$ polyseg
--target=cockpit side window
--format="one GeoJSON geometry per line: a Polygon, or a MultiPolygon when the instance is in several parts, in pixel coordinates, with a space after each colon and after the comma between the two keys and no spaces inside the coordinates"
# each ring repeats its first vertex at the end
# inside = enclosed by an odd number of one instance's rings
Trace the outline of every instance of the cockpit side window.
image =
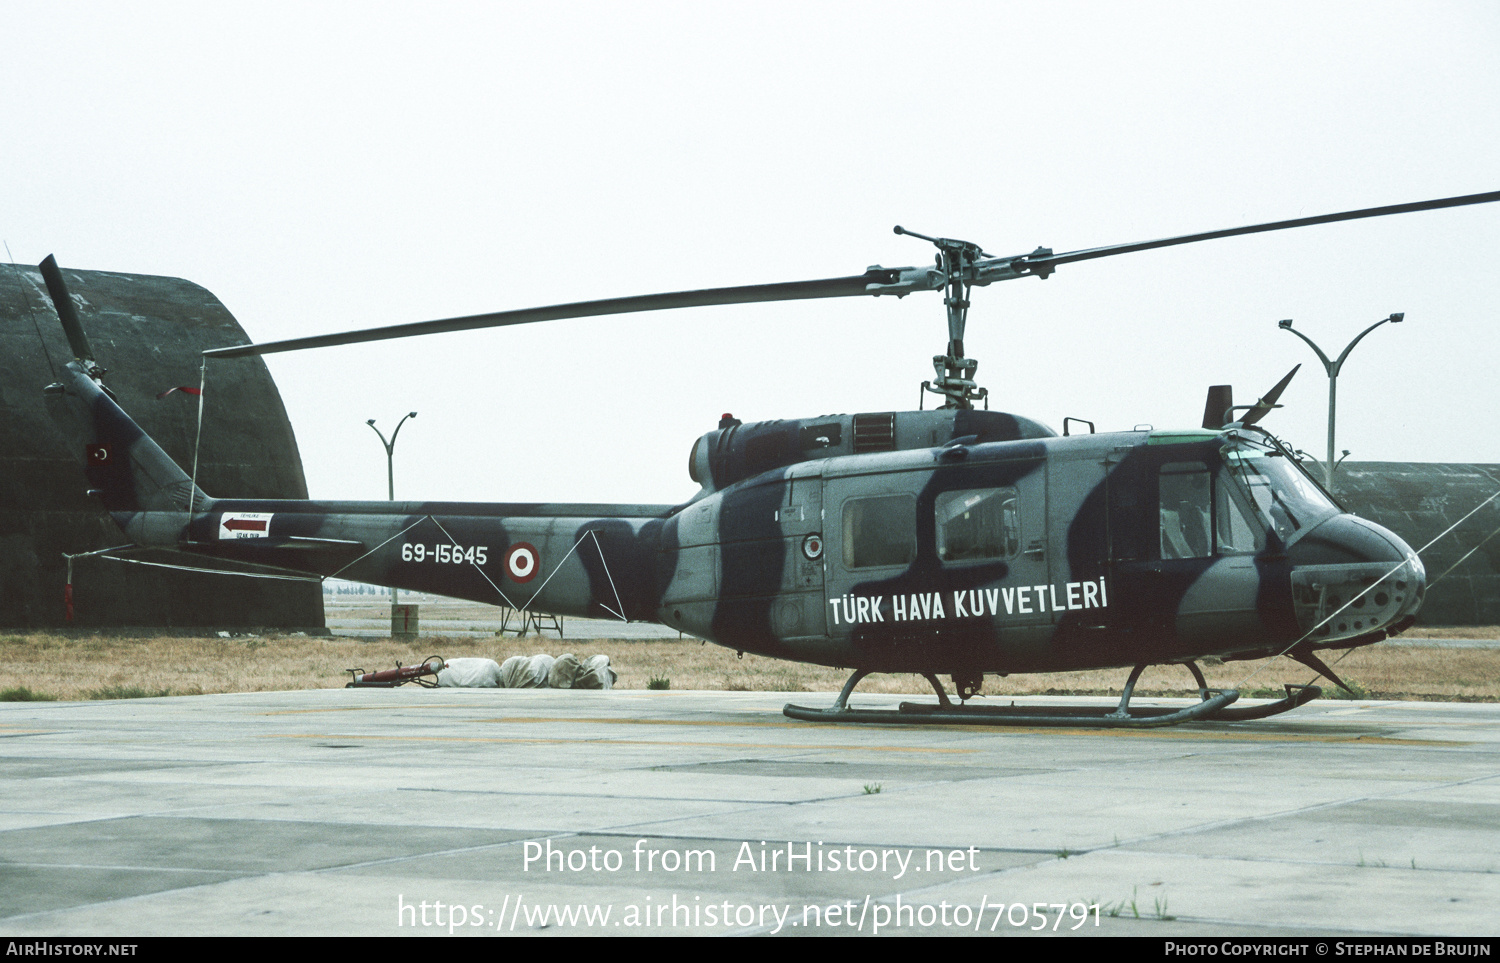
{"type": "Polygon", "coordinates": [[[1160,557],[1165,560],[1203,558],[1219,555],[1255,554],[1266,546],[1264,529],[1252,522],[1253,515],[1240,503],[1227,479],[1201,462],[1177,462],[1162,465],[1159,474],[1159,509],[1160,557]]]}
{"type": "Polygon", "coordinates": [[[1219,553],[1225,555],[1256,554],[1265,547],[1264,528],[1252,524],[1233,494],[1233,488],[1221,474],[1215,481],[1216,490],[1215,511],[1217,542],[1219,553]]]}
{"type": "Polygon", "coordinates": [[[1159,488],[1160,557],[1165,560],[1209,557],[1213,554],[1212,521],[1212,475],[1203,463],[1178,462],[1165,464],[1160,469],[1159,488]]]}

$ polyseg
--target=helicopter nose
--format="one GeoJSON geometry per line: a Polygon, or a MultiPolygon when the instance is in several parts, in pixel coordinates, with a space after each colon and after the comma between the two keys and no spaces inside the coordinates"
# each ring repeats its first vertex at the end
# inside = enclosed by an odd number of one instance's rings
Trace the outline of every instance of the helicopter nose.
{"type": "Polygon", "coordinates": [[[1419,557],[1400,537],[1382,527],[1357,516],[1342,514],[1324,521],[1288,548],[1294,607],[1300,631],[1316,643],[1337,642],[1385,629],[1414,615],[1420,607],[1426,588],[1425,569],[1419,557]]]}

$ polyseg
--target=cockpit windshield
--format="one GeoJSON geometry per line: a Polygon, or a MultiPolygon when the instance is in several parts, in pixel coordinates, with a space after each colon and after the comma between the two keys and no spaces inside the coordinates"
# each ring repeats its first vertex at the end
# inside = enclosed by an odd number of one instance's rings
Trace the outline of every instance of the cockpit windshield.
{"type": "Polygon", "coordinates": [[[1242,485],[1263,517],[1267,519],[1278,536],[1285,542],[1341,510],[1288,456],[1278,452],[1237,446],[1224,451],[1223,457],[1230,474],[1242,485]]]}

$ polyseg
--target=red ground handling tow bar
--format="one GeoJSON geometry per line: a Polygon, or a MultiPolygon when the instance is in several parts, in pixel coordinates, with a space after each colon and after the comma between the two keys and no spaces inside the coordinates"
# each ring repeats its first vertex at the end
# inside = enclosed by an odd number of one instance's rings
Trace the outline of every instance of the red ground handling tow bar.
{"type": "Polygon", "coordinates": [[[420,663],[408,666],[402,666],[398,663],[396,668],[369,673],[361,668],[346,669],[351,673],[352,680],[345,688],[364,687],[379,687],[394,688],[411,681],[425,687],[436,687],[435,677],[447,664],[442,657],[432,656],[420,663]],[[421,678],[428,675],[434,676],[432,680],[421,678]]]}

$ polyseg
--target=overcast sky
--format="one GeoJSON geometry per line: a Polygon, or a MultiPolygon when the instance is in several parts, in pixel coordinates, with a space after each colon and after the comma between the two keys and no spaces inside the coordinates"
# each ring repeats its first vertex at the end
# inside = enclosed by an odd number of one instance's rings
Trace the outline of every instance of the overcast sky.
{"type": "MultiPolygon", "coordinates": [[[[932,261],[932,248],[890,227],[974,240],[996,254],[1070,250],[1292,217],[1500,189],[1500,6],[1493,3],[865,3],[273,4],[8,4],[0,18],[1,237],[24,264],[54,252],[66,267],[186,277],[216,294],[255,341],[562,302],[703,287],[828,277],[932,261]]],[[[1275,324],[1287,317],[1334,355],[1364,327],[1397,310],[1408,316],[1362,341],[1340,376],[1338,446],[1357,460],[1499,461],[1500,203],[1226,240],[1064,266],[1050,280],[1018,279],[977,291],[966,344],[995,406],[1060,426],[1065,415],[1091,419],[1103,430],[1197,425],[1208,384],[1232,382],[1244,404],[1302,361],[1305,366],[1267,426],[1318,456],[1324,451],[1327,380],[1310,349],[1275,324]]],[[[748,420],[912,408],[946,337],[939,294],[664,311],[314,351],[268,359],[296,431],[313,496],[384,498],[384,451],[364,420],[388,427],[415,409],[396,450],[398,498],[676,502],[691,496],[687,451],[724,411],[748,420]]],[[[178,385],[193,374],[113,370],[109,377],[178,385]]]]}

